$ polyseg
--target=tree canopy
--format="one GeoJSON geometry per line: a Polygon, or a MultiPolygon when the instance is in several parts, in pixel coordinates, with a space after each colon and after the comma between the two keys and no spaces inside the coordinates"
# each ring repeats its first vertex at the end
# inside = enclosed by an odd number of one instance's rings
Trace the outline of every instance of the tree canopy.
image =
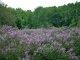
{"type": "Polygon", "coordinates": [[[6,7],[8,6],[2,3],[0,3],[0,26],[3,25],[9,25],[17,27],[20,29],[27,27],[28,28],[46,28],[54,26],[56,27],[60,27],[64,26],[71,27],[75,26],[78,27],[76,26],[80,27],[80,23],[79,25],[80,19],[80,2],[75,2],[77,3],[70,3],[66,5],[55,7],[57,6],[49,7],[45,7],[45,8],[41,6],[37,7],[33,12],[30,10],[25,11],[20,8],[14,9],[15,8],[6,7]]]}

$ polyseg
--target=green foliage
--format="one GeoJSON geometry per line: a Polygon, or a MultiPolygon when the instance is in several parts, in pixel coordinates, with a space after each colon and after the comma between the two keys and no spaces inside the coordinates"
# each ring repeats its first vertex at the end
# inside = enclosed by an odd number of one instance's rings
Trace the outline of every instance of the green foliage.
{"type": "Polygon", "coordinates": [[[5,40],[0,42],[0,48],[2,48],[10,44],[8,43],[11,43],[11,39],[10,38],[6,38],[5,40]]]}
{"type": "Polygon", "coordinates": [[[38,53],[37,52],[35,57],[34,60],[59,60],[57,59],[62,60],[70,60],[70,58],[65,54],[64,54],[57,49],[55,50],[48,47],[44,48],[40,51],[38,53]]]}
{"type": "Polygon", "coordinates": [[[24,44],[20,44],[19,41],[19,40],[14,41],[14,40],[8,37],[7,37],[2,41],[0,41],[0,50],[1,48],[0,53],[0,60],[19,60],[23,57],[24,53],[24,44]],[[4,50],[8,49],[7,50],[7,51],[4,50]],[[7,47],[7,48],[6,49],[6,47],[7,47]],[[5,52],[2,52],[3,51],[5,52]]]}
{"type": "Polygon", "coordinates": [[[31,12],[33,11],[29,10],[25,11],[20,8],[15,9],[11,8],[8,8],[7,5],[6,5],[2,3],[0,3],[0,25],[9,25],[16,26],[20,29],[27,27],[28,28],[46,28],[54,26],[56,27],[60,27],[65,26],[74,27],[75,26],[80,27],[79,21],[80,23],[80,16],[79,18],[80,14],[80,2],[75,2],[77,3],[69,3],[69,4],[57,7],[56,6],[43,8],[44,7],[40,7],[42,6],[36,8],[35,11],[31,12]]]}
{"type": "Polygon", "coordinates": [[[80,27],[80,16],[76,17],[78,18],[73,19],[69,27],[76,27],[74,26],[80,27]]]}
{"type": "Polygon", "coordinates": [[[36,51],[38,47],[38,44],[34,43],[33,43],[28,47],[29,49],[29,53],[27,54],[32,55],[33,55],[34,51],[36,51]]]}
{"type": "Polygon", "coordinates": [[[5,4],[1,3],[3,4],[0,4],[0,25],[5,25],[5,24],[13,26],[16,26],[15,20],[16,22],[16,17],[14,13],[15,11],[15,10],[11,8],[7,8],[5,4]]]}
{"type": "Polygon", "coordinates": [[[16,19],[16,24],[19,29],[25,28],[28,24],[29,14],[29,12],[24,11],[20,8],[19,8],[17,9],[16,9],[15,13],[17,20],[16,19]]]}
{"type": "Polygon", "coordinates": [[[80,36],[75,36],[77,35],[73,36],[72,37],[73,41],[74,39],[74,43],[73,47],[76,54],[79,58],[80,60],[80,36]]]}

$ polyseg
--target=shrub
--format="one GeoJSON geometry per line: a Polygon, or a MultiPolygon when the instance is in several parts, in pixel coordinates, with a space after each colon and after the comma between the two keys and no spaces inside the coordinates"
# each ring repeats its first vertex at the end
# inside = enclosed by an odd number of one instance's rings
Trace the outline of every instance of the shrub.
{"type": "Polygon", "coordinates": [[[8,37],[6,37],[6,39],[5,37],[3,41],[0,41],[0,50],[1,48],[0,55],[0,60],[19,60],[23,57],[24,53],[24,45],[19,43],[19,40],[14,40],[8,37]]]}
{"type": "Polygon", "coordinates": [[[34,54],[34,51],[36,51],[38,47],[38,44],[36,43],[31,43],[28,48],[29,48],[29,53],[27,54],[32,55],[34,54]]]}
{"type": "Polygon", "coordinates": [[[44,48],[37,53],[36,54],[34,60],[70,60],[70,59],[67,54],[63,54],[62,52],[57,49],[54,50],[50,48],[46,47],[47,48],[44,48]]]}
{"type": "Polygon", "coordinates": [[[74,44],[73,47],[76,54],[79,58],[80,60],[80,36],[73,36],[72,40],[73,39],[74,40],[74,44]]]}

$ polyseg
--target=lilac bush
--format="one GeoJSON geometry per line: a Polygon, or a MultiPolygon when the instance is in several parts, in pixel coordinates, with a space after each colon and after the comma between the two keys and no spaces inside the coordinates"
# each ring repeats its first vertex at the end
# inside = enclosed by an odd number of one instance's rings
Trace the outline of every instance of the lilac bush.
{"type": "MultiPolygon", "coordinates": [[[[73,50],[75,50],[73,46],[74,46],[74,40],[72,36],[80,36],[80,29],[78,28],[65,28],[67,27],[55,28],[55,27],[47,29],[42,28],[38,29],[27,29],[29,28],[21,29],[21,30],[15,27],[13,28],[14,27],[3,25],[5,26],[0,27],[0,53],[1,51],[2,55],[5,54],[5,56],[8,52],[12,51],[16,51],[14,50],[19,51],[20,49],[19,55],[16,55],[20,58],[16,58],[16,60],[21,60],[19,59],[24,60],[40,60],[38,59],[45,60],[51,60],[50,57],[53,60],[63,60],[63,57],[65,60],[69,59],[67,60],[79,60],[79,57],[77,56],[75,51],[73,50]],[[4,51],[5,53],[2,52],[4,51]],[[54,58],[56,59],[53,59],[53,58],[56,57],[54,58]],[[46,57],[47,55],[47,59],[46,57]],[[40,54],[42,55],[39,55],[40,54]],[[50,53],[50,56],[49,55],[50,53]],[[56,56],[55,55],[56,53],[56,56]]],[[[16,56],[14,53],[16,52],[12,53],[15,55],[13,56],[16,56]]],[[[14,55],[10,55],[12,56],[14,55]]],[[[1,59],[1,56],[0,57],[1,59]]]]}

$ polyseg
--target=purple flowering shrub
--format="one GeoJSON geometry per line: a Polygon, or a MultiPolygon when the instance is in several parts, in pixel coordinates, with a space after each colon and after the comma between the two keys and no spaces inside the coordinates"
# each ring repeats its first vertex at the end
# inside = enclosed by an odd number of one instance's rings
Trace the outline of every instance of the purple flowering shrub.
{"type": "Polygon", "coordinates": [[[68,27],[55,28],[55,27],[47,29],[42,28],[38,29],[26,29],[26,28],[21,30],[17,28],[14,28],[10,26],[5,26],[7,25],[0,27],[0,60],[79,60],[80,56],[80,36],[79,38],[80,34],[80,29],[78,28],[66,28],[68,27]]]}
{"type": "Polygon", "coordinates": [[[9,36],[5,33],[2,34],[0,34],[0,60],[18,60],[22,59],[22,58],[24,54],[24,44],[22,44],[20,43],[18,38],[17,37],[15,41],[11,36],[9,36]],[[1,38],[2,37],[4,38],[1,38]]]}
{"type": "Polygon", "coordinates": [[[73,46],[71,47],[73,47],[76,54],[76,57],[77,55],[80,60],[80,37],[77,33],[77,36],[76,34],[72,36],[72,38],[74,41],[73,46]]]}

